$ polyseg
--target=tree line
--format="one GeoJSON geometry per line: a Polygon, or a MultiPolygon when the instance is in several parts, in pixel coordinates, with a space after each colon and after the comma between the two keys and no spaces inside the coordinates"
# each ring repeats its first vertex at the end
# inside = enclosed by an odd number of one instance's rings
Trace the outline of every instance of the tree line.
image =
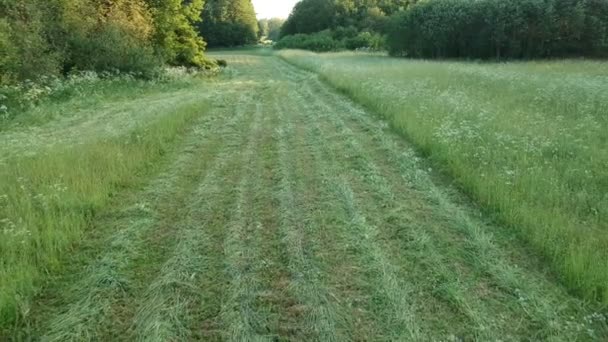
{"type": "Polygon", "coordinates": [[[276,46],[278,48],[296,48],[322,51],[365,48],[376,49],[385,49],[385,36],[391,16],[399,12],[405,11],[417,2],[414,0],[303,0],[297,3],[289,17],[281,29],[280,40],[276,46]]]}
{"type": "Polygon", "coordinates": [[[300,48],[320,51],[365,48],[388,50],[392,55],[425,58],[468,58],[481,59],[573,57],[608,57],[608,0],[423,0],[304,0],[298,3],[282,28],[278,48],[300,48]]]}
{"type": "Polygon", "coordinates": [[[28,79],[32,80],[47,75],[60,75],[80,70],[129,72],[146,77],[151,75],[163,65],[209,68],[215,67],[216,63],[204,55],[205,46],[238,45],[257,41],[258,25],[251,0],[202,0],[0,0],[0,85],[28,79]]]}
{"type": "Polygon", "coordinates": [[[608,0],[475,0],[432,0],[423,2],[395,16],[388,34],[388,47],[392,55],[432,58],[479,58],[484,59],[574,57],[608,57],[608,0]]]}

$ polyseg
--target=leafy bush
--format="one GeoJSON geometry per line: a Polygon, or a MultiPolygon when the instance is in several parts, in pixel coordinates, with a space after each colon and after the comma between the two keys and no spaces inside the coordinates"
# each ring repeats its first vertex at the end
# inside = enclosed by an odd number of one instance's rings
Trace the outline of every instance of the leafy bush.
{"type": "Polygon", "coordinates": [[[492,0],[471,1],[467,0],[429,0],[417,4],[409,10],[396,14],[389,25],[388,45],[391,55],[431,58],[534,58],[584,56],[600,57],[608,55],[608,2],[601,0],[514,0],[510,1],[492,0]]]}
{"type": "Polygon", "coordinates": [[[379,51],[385,49],[385,39],[383,36],[376,33],[366,32],[360,32],[356,37],[349,38],[344,41],[344,46],[348,49],[352,50],[363,49],[375,51],[379,51]]]}
{"type": "Polygon", "coordinates": [[[199,30],[211,47],[228,47],[255,44],[258,40],[258,35],[259,27],[254,8],[251,0],[206,0],[203,12],[203,17],[202,24],[198,25],[199,30]]]}
{"type": "Polygon", "coordinates": [[[375,51],[384,49],[385,45],[385,41],[384,37],[377,33],[363,32],[359,33],[355,30],[351,30],[342,28],[336,31],[327,30],[311,34],[299,34],[284,36],[275,46],[276,49],[297,49],[308,50],[318,52],[336,51],[345,49],[349,49],[353,50],[360,49],[374,50],[375,51]]]}
{"type": "Polygon", "coordinates": [[[0,1],[0,82],[5,83],[32,78],[40,74],[57,74],[60,69],[61,56],[58,51],[54,50],[48,39],[49,35],[49,27],[45,24],[49,19],[49,11],[45,11],[42,5],[33,0],[24,0],[20,1],[0,1]]]}
{"type": "Polygon", "coordinates": [[[321,52],[340,50],[343,46],[342,42],[333,39],[331,32],[327,30],[312,34],[301,34],[289,35],[282,38],[274,47],[278,49],[300,49],[321,52]]]}
{"type": "Polygon", "coordinates": [[[47,1],[31,0],[0,0],[0,84],[15,84],[29,79],[35,81],[42,76],[55,76],[76,70],[111,71],[117,70],[149,77],[164,63],[175,66],[214,68],[215,64],[203,54],[205,44],[193,25],[199,20],[204,0],[117,0],[109,1],[87,0],[51,0],[47,1]]]}
{"type": "Polygon", "coordinates": [[[141,76],[150,77],[161,64],[162,62],[154,53],[152,47],[148,44],[143,43],[135,38],[127,36],[121,28],[111,25],[107,25],[94,34],[86,35],[74,35],[70,41],[70,69],[105,71],[117,70],[121,72],[129,72],[141,76]]]}
{"type": "Polygon", "coordinates": [[[199,35],[195,25],[201,21],[201,14],[204,4],[204,0],[192,0],[188,1],[178,0],[146,0],[145,2],[151,9],[154,28],[151,41],[156,51],[166,63],[175,66],[200,67],[207,69],[215,67],[214,63],[203,55],[203,53],[207,45],[199,35]]]}

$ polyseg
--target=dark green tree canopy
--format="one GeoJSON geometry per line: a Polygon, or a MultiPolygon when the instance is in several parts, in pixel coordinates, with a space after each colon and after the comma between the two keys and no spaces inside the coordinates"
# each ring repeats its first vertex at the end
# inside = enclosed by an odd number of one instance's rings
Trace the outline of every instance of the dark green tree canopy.
{"type": "Polygon", "coordinates": [[[235,46],[249,44],[257,42],[259,28],[254,8],[251,0],[208,0],[203,11],[203,23],[199,25],[199,30],[205,38],[210,46],[235,46]]]}
{"type": "Polygon", "coordinates": [[[274,46],[278,48],[288,48],[311,49],[317,51],[324,51],[346,49],[359,49],[382,50],[385,44],[384,35],[387,31],[390,16],[398,12],[406,10],[418,0],[302,0],[294,8],[290,16],[282,27],[280,44],[274,46]]]}
{"type": "Polygon", "coordinates": [[[0,0],[0,83],[11,83],[26,79],[34,79],[47,75],[58,75],[76,70],[121,71],[144,75],[151,74],[163,64],[208,67],[215,65],[203,56],[205,44],[193,25],[199,22],[204,0],[18,0],[0,0]]]}
{"type": "Polygon", "coordinates": [[[296,4],[289,17],[282,27],[281,36],[292,35],[300,33],[312,33],[321,31],[332,27],[336,20],[337,8],[335,2],[332,0],[303,0],[296,4]]]}
{"type": "Polygon", "coordinates": [[[388,47],[392,55],[431,58],[525,59],[536,58],[565,57],[608,57],[608,2],[604,0],[505,0],[425,0],[393,18],[388,35],[388,47]]]}
{"type": "Polygon", "coordinates": [[[302,33],[307,34],[319,32],[328,29],[334,30],[343,27],[343,28],[354,27],[358,32],[365,31],[383,31],[388,17],[395,13],[406,9],[417,0],[301,0],[294,8],[291,14],[285,24],[282,31],[282,36],[302,33]]]}

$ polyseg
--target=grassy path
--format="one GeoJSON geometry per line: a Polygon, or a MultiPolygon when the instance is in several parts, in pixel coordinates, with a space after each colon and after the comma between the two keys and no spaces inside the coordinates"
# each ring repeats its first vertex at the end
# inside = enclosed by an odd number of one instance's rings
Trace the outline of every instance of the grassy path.
{"type": "Polygon", "coordinates": [[[447,183],[434,175],[406,142],[390,132],[389,127],[331,89],[312,74],[298,69],[277,58],[237,52],[222,55],[231,65],[218,85],[226,90],[214,100],[208,114],[197,121],[162,172],[141,191],[124,198],[98,220],[99,232],[90,235],[67,272],[47,286],[15,340],[72,341],[184,341],[193,340],[228,341],[591,341],[608,339],[605,312],[568,294],[538,258],[510,233],[488,221],[447,183]]]}

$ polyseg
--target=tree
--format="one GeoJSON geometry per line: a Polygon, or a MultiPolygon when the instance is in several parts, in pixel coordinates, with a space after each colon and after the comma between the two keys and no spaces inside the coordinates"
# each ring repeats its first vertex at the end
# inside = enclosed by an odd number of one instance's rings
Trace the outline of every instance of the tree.
{"type": "Polygon", "coordinates": [[[210,46],[235,46],[255,43],[258,39],[258,35],[259,27],[254,8],[251,0],[208,0],[203,11],[203,24],[199,25],[199,30],[206,39],[210,46]]]}
{"type": "Polygon", "coordinates": [[[210,65],[210,62],[203,54],[206,45],[195,26],[201,22],[201,15],[204,5],[204,0],[146,0],[151,10],[154,21],[155,31],[152,39],[156,49],[166,62],[174,65],[205,66],[210,65]]]}
{"type": "Polygon", "coordinates": [[[258,22],[258,26],[259,30],[258,32],[258,36],[260,39],[268,36],[269,30],[268,19],[260,19],[258,22]]]}
{"type": "Polygon", "coordinates": [[[308,34],[322,31],[333,27],[335,22],[338,9],[334,1],[328,0],[303,0],[296,4],[287,20],[284,24],[281,31],[281,37],[301,33],[308,34]]]}
{"type": "Polygon", "coordinates": [[[260,32],[259,34],[260,38],[265,37],[269,40],[274,41],[278,41],[280,36],[281,28],[285,22],[285,19],[279,18],[272,18],[270,19],[261,19],[259,22],[260,32]]]}
{"type": "Polygon", "coordinates": [[[268,20],[268,28],[267,39],[274,41],[278,41],[280,36],[281,29],[284,23],[285,23],[285,19],[279,18],[272,18],[268,20]]]}
{"type": "Polygon", "coordinates": [[[361,32],[384,32],[388,21],[388,17],[397,12],[406,10],[418,0],[301,0],[294,8],[283,28],[282,32],[282,36],[303,33],[308,34],[322,31],[327,29],[334,30],[341,28],[355,28],[357,32],[351,34],[354,36],[361,32]]]}

